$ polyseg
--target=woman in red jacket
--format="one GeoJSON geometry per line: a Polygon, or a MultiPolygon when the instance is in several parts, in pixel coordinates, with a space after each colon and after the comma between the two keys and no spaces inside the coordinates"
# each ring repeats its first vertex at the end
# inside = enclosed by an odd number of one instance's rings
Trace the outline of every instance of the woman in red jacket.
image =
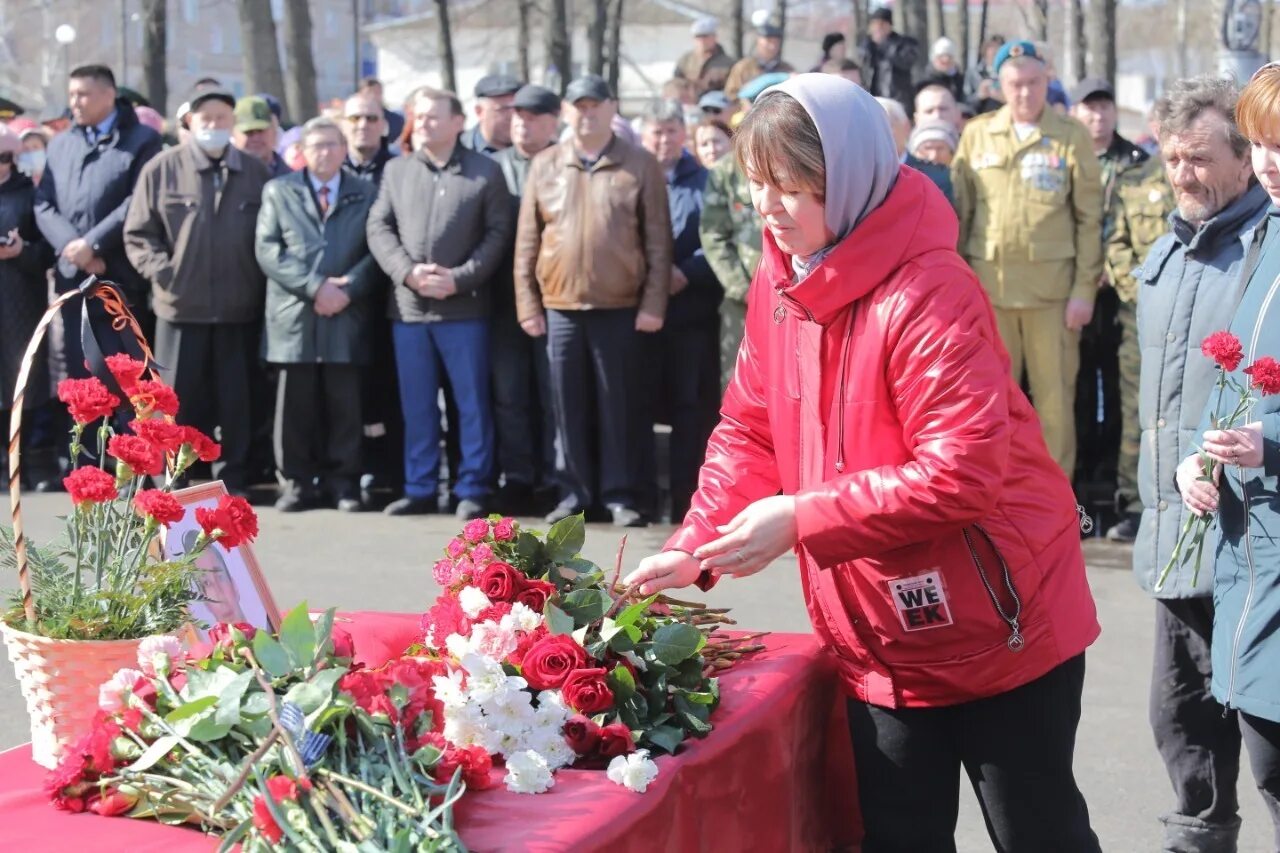
{"type": "Polygon", "coordinates": [[[922,174],[900,165],[883,109],[862,89],[831,74],[795,77],[760,96],[734,141],[766,229],[764,254],[751,289],[746,334],[690,512],[663,552],[647,559],[628,579],[646,592],[756,573],[790,549],[797,553],[808,608],[815,630],[839,661],[847,692],[866,838],[864,853],[953,851],[961,766],[973,780],[995,846],[1002,851],[1098,851],[1072,767],[1086,649],[1100,632],[1080,550],[1076,505],[1069,483],[1047,453],[1035,414],[1014,380],[985,291],[954,250],[959,226],[946,200],[922,174]]]}

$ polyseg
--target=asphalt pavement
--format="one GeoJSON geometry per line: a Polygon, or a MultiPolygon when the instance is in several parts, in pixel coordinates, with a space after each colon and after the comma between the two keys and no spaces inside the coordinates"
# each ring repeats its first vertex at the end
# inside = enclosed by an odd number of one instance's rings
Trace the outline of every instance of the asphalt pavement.
{"type": "MultiPolygon", "coordinates": [[[[1159,851],[1158,814],[1172,804],[1172,794],[1148,727],[1147,712],[1154,607],[1129,576],[1129,548],[1091,539],[1086,545],[1090,579],[1103,625],[1102,637],[1088,654],[1083,716],[1077,745],[1077,775],[1104,851],[1159,851]]],[[[287,515],[260,507],[261,530],[255,551],[282,611],[303,600],[311,606],[400,611],[424,611],[438,593],[429,568],[461,525],[446,516],[392,518],[376,513],[346,515],[326,510],[287,515]]],[[[722,583],[704,597],[716,606],[729,606],[741,626],[758,630],[807,632],[809,628],[794,559],[786,558],[752,578],[722,583]]],[[[1261,853],[1271,849],[1271,828],[1247,767],[1242,772],[1240,790],[1243,827],[1239,853],[1261,853]]],[[[25,710],[10,665],[0,663],[0,750],[28,740],[25,710]]],[[[25,495],[24,507],[30,534],[38,541],[52,535],[61,524],[56,517],[68,509],[65,495],[25,495]]],[[[959,851],[991,851],[978,805],[966,785],[956,837],[959,851]]],[[[590,525],[585,556],[602,565],[613,565],[621,532],[607,525],[590,525]]],[[[628,569],[661,546],[671,528],[631,530],[623,562],[628,569]]],[[[1,587],[16,586],[16,578],[6,578],[1,587]]]]}

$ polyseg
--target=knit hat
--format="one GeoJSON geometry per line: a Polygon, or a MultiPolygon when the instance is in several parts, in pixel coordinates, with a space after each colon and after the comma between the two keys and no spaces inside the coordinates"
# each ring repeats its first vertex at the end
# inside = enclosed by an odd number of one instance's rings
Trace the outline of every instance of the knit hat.
{"type": "Polygon", "coordinates": [[[933,141],[939,141],[948,145],[954,153],[958,145],[958,133],[952,124],[944,120],[934,119],[924,121],[917,125],[912,132],[908,140],[907,151],[913,153],[920,144],[933,141]]]}
{"type": "Polygon", "coordinates": [[[957,59],[957,48],[956,44],[952,39],[945,37],[941,37],[934,42],[931,48],[930,55],[930,59],[935,59],[941,56],[946,55],[957,59]]]}

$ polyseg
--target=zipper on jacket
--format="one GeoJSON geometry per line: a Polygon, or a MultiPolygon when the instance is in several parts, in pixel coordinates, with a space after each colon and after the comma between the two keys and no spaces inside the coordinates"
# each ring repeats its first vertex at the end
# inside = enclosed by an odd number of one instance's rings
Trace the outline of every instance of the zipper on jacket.
{"type": "Polygon", "coordinates": [[[845,468],[844,449],[844,440],[846,396],[847,365],[854,321],[854,310],[851,305],[841,349],[840,375],[836,393],[839,395],[838,404],[838,416],[837,427],[838,431],[837,448],[835,467],[837,473],[843,473],[845,468]]]}
{"type": "Polygon", "coordinates": [[[972,527],[981,534],[996,555],[1001,567],[1003,584],[1013,600],[1014,609],[1012,614],[1007,613],[988,577],[985,568],[967,528],[962,529],[962,533],[978,573],[998,616],[1009,626],[1010,635],[1006,643],[1009,650],[1014,653],[1021,652],[1026,646],[1026,640],[1020,629],[1020,619],[1022,603],[1012,580],[1010,569],[992,538],[979,524],[972,527]]]}
{"type": "MultiPolygon", "coordinates": [[[[1234,687],[1238,669],[1239,647],[1248,613],[1252,606],[1256,583],[1256,570],[1250,538],[1250,514],[1248,500],[1247,487],[1242,469],[1237,468],[1237,478],[1241,491],[1241,499],[1244,512],[1244,539],[1246,563],[1250,575],[1245,599],[1232,641],[1231,668],[1224,705],[1224,715],[1229,709],[1234,693],[1234,687]]],[[[1280,285],[1280,276],[1272,283],[1260,309],[1250,341],[1248,362],[1252,363],[1256,356],[1256,350],[1263,322],[1280,285]]]]}

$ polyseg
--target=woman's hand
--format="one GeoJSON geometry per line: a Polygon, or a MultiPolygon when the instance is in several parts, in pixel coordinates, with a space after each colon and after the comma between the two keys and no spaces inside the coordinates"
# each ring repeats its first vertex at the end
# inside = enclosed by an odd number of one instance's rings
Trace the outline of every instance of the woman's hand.
{"type": "Polygon", "coordinates": [[[640,594],[647,596],[666,589],[683,587],[694,583],[701,574],[702,570],[698,560],[688,553],[681,551],[667,551],[649,557],[643,560],[635,571],[626,576],[623,583],[629,586],[638,585],[640,594]]]}
{"type": "Polygon", "coordinates": [[[1223,464],[1254,468],[1263,466],[1263,445],[1261,429],[1261,422],[1253,422],[1238,428],[1223,431],[1211,430],[1204,434],[1203,449],[1212,459],[1223,464]]]}
{"type": "Polygon", "coordinates": [[[1215,466],[1212,484],[1203,479],[1204,473],[1200,456],[1195,454],[1184,460],[1176,469],[1176,483],[1184,504],[1194,514],[1202,517],[1217,510],[1219,493],[1217,485],[1222,470],[1221,466],[1215,466]]]}
{"type": "Polygon", "coordinates": [[[699,548],[694,555],[704,569],[717,576],[726,574],[743,577],[759,572],[780,556],[795,547],[798,536],[795,514],[795,498],[791,496],[774,496],[757,501],[748,506],[728,524],[717,528],[720,538],[699,548]]]}
{"type": "Polygon", "coordinates": [[[16,257],[22,252],[24,245],[22,238],[15,227],[9,232],[8,237],[10,242],[6,244],[0,245],[0,260],[8,260],[16,257]]]}

